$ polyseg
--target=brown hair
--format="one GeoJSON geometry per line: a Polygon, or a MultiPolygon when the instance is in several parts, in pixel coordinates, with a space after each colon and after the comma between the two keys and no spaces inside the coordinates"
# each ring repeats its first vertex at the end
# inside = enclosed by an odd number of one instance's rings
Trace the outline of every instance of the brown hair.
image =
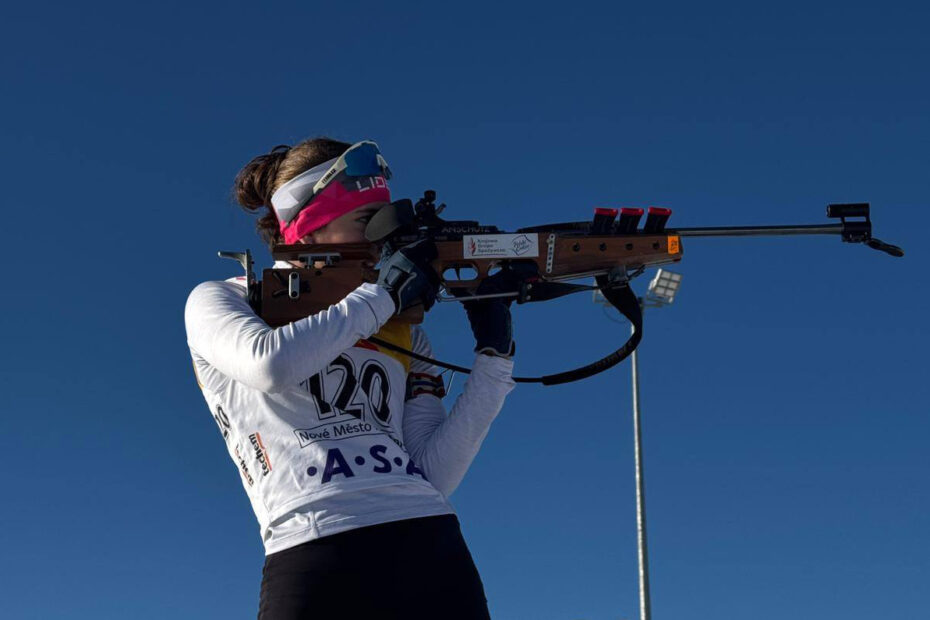
{"type": "Polygon", "coordinates": [[[257,220],[256,227],[258,233],[269,247],[280,242],[280,230],[278,220],[271,206],[271,196],[282,185],[299,174],[330,159],[337,157],[347,150],[350,144],[325,137],[319,137],[305,140],[292,147],[285,145],[274,146],[269,153],[255,157],[240,170],[234,181],[234,189],[236,200],[245,210],[253,214],[258,213],[263,207],[268,210],[257,220]]]}

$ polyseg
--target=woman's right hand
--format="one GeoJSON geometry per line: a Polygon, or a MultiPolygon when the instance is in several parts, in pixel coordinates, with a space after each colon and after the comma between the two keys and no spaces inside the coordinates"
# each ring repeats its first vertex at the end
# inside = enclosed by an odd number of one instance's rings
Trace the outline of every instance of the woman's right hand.
{"type": "Polygon", "coordinates": [[[388,292],[395,303],[396,310],[395,314],[400,314],[412,306],[422,303],[425,310],[429,310],[435,302],[440,282],[439,276],[430,264],[438,256],[435,244],[428,240],[420,240],[396,251],[383,261],[377,283],[388,292]]]}

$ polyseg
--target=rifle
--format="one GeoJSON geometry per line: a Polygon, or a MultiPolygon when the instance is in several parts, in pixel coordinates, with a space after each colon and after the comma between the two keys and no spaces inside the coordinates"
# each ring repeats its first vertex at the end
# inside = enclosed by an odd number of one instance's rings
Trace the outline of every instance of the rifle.
{"type": "MultiPolygon", "coordinates": [[[[300,267],[264,270],[261,282],[254,277],[251,252],[219,252],[220,257],[236,259],[245,268],[249,303],[269,326],[276,327],[315,314],[342,300],[362,283],[377,281],[375,265],[381,256],[421,239],[434,241],[439,257],[432,263],[441,280],[440,302],[477,300],[495,297],[508,297],[520,304],[545,301],[576,292],[600,290],[604,297],[633,324],[632,334],[625,344],[609,355],[583,367],[540,377],[514,377],[514,381],[554,385],[586,378],[610,368],[631,354],[642,338],[642,314],[639,300],[630,287],[630,281],[648,268],[681,261],[683,237],[822,235],[839,235],[844,242],[861,243],[896,257],[904,256],[900,248],[873,238],[869,203],[832,204],[827,207],[827,218],[840,220],[836,224],[739,227],[665,228],[672,211],[658,207],[613,209],[596,208],[593,221],[561,223],[523,228],[510,233],[472,221],[449,221],[438,217],[446,205],[435,206],[436,193],[429,189],[415,205],[408,199],[396,201],[376,212],[365,229],[369,243],[276,245],[272,249],[273,259],[298,262],[300,267]],[[511,290],[480,295],[481,282],[503,270],[509,271],[511,290]],[[595,286],[570,282],[593,277],[595,286]]],[[[368,341],[416,359],[461,372],[470,372],[468,368],[428,358],[373,336],[368,341]]],[[[421,305],[397,317],[411,323],[423,322],[423,309],[421,305]]]]}

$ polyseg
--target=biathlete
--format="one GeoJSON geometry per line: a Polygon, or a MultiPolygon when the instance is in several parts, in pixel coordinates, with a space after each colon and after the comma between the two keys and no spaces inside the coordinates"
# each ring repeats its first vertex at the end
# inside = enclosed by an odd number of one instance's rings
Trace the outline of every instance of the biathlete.
{"type": "MultiPolygon", "coordinates": [[[[201,283],[189,295],[185,311],[187,336],[197,378],[257,517],[266,554],[261,585],[258,617],[263,620],[340,617],[345,618],[489,618],[483,587],[448,498],[459,484],[513,385],[510,303],[498,299],[466,301],[466,310],[477,344],[473,371],[448,414],[443,406],[444,384],[435,366],[381,349],[365,339],[374,335],[429,357],[431,348],[421,327],[391,319],[414,304],[433,305],[440,279],[430,265],[436,247],[424,240],[383,258],[378,283],[364,283],[328,310],[272,329],[249,307],[244,278],[201,283]]],[[[256,226],[265,243],[345,243],[365,241],[364,230],[373,213],[390,202],[389,168],[374,142],[346,143],[318,137],[253,158],[235,178],[237,201],[249,212],[264,211],[256,226]]]]}

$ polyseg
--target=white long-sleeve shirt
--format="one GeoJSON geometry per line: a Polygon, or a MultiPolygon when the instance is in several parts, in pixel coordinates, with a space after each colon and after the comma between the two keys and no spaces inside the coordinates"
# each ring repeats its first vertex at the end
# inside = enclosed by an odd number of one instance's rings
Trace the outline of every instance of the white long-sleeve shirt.
{"type": "Polygon", "coordinates": [[[185,313],[188,341],[198,381],[256,514],[267,554],[338,532],[396,520],[453,513],[447,498],[460,482],[513,385],[511,360],[478,354],[471,374],[448,416],[441,401],[442,383],[434,366],[382,350],[364,339],[375,333],[424,355],[432,354],[421,328],[390,320],[395,308],[390,296],[379,286],[365,283],[327,311],[272,329],[247,304],[243,278],[220,282],[206,282],[196,287],[188,298],[185,313]]]}

